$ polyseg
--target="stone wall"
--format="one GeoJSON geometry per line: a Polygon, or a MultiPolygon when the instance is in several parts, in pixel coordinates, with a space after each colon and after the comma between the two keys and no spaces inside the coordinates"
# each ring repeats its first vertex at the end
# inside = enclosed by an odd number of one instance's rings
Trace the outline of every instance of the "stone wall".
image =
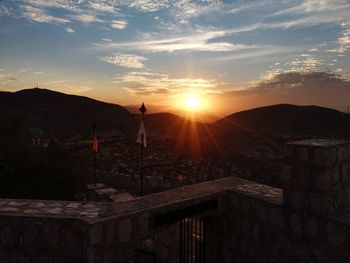
{"type": "Polygon", "coordinates": [[[48,218],[6,217],[8,216],[0,216],[0,262],[31,262],[36,263],[59,262],[86,262],[82,256],[86,254],[87,250],[86,244],[88,239],[87,230],[82,222],[72,219],[63,221],[62,219],[48,218]]]}
{"type": "Polygon", "coordinates": [[[106,203],[23,200],[0,200],[0,262],[87,262],[91,263],[104,262],[133,262],[135,258],[135,249],[144,249],[156,254],[158,262],[178,262],[177,231],[177,222],[185,217],[199,216],[204,218],[206,229],[206,250],[207,262],[350,262],[350,221],[347,217],[347,198],[349,171],[349,144],[344,142],[306,141],[291,144],[289,167],[285,168],[283,189],[276,188],[233,177],[226,178],[183,187],[119,203],[106,203]]]}
{"type": "Polygon", "coordinates": [[[350,223],[333,217],[323,217],[303,212],[292,212],[287,210],[282,206],[269,203],[253,198],[249,198],[243,197],[234,193],[230,193],[230,203],[232,210],[218,217],[207,218],[208,234],[208,262],[303,262],[350,262],[350,223]]]}
{"type": "Polygon", "coordinates": [[[221,256],[216,262],[350,262],[350,212],[346,209],[350,199],[343,193],[348,190],[350,150],[348,143],[342,142],[313,140],[294,143],[290,145],[290,154],[289,167],[286,167],[284,178],[284,201],[282,205],[264,201],[260,199],[240,195],[230,190],[230,210],[220,216],[208,219],[208,239],[212,242],[208,246],[215,250],[208,252],[209,262],[215,262],[215,254],[221,256]]]}
{"type": "Polygon", "coordinates": [[[171,243],[176,241],[176,236],[169,242],[169,237],[175,233],[178,220],[192,215],[216,217],[230,209],[228,195],[228,191],[233,189],[240,195],[254,196],[262,200],[282,202],[282,190],[233,177],[222,179],[184,187],[135,199],[129,202],[115,203],[66,202],[60,201],[18,200],[0,200],[0,262],[115,262],[133,262],[135,255],[135,249],[151,240],[153,248],[157,256],[157,262],[167,262],[176,261],[178,249],[171,243]]]}
{"type": "Polygon", "coordinates": [[[350,143],[341,141],[309,140],[305,141],[301,141],[290,144],[289,153],[289,167],[287,167],[283,184],[285,205],[292,209],[303,210],[314,213],[320,214],[332,214],[349,206],[349,198],[347,197],[348,189],[350,189],[350,143]]]}

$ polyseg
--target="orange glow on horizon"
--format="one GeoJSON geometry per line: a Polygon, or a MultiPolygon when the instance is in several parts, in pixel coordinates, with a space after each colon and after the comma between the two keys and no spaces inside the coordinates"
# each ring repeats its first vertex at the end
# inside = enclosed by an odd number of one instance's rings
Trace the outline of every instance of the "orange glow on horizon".
{"type": "Polygon", "coordinates": [[[207,101],[205,96],[198,91],[191,91],[193,92],[179,94],[175,99],[175,104],[177,108],[188,113],[194,113],[204,111],[207,106],[207,101]]]}
{"type": "Polygon", "coordinates": [[[190,94],[192,95],[189,95],[185,102],[188,109],[191,110],[196,110],[200,105],[200,101],[197,96],[190,94]]]}

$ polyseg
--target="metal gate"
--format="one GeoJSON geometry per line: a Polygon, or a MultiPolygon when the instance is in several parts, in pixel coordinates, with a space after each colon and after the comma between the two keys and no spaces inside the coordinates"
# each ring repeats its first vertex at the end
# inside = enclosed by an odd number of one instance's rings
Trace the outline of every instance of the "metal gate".
{"type": "Polygon", "coordinates": [[[203,218],[199,217],[192,217],[190,218],[186,218],[180,221],[180,263],[205,263],[205,227],[203,218]]]}

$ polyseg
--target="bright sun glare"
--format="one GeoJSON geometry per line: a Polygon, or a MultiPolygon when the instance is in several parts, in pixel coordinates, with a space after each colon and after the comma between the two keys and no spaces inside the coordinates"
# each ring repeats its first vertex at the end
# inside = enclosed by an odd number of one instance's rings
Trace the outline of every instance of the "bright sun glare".
{"type": "Polygon", "coordinates": [[[198,109],[199,107],[200,109],[201,103],[200,99],[197,95],[193,94],[189,94],[185,99],[185,103],[187,110],[189,110],[193,111],[198,109]]]}

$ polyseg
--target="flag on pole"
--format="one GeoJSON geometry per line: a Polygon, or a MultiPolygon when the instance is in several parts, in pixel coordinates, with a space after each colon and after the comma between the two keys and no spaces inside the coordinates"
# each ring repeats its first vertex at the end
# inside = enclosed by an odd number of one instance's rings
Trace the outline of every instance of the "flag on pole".
{"type": "Polygon", "coordinates": [[[143,120],[142,118],[139,129],[137,136],[136,142],[143,145],[143,147],[147,148],[146,147],[146,136],[144,124],[143,120]]]}
{"type": "Polygon", "coordinates": [[[92,149],[95,153],[98,151],[98,142],[97,137],[95,132],[93,140],[92,149]]]}
{"type": "Polygon", "coordinates": [[[182,174],[178,175],[177,174],[177,179],[180,181],[185,181],[187,179],[185,175],[180,175],[182,174]]]}

